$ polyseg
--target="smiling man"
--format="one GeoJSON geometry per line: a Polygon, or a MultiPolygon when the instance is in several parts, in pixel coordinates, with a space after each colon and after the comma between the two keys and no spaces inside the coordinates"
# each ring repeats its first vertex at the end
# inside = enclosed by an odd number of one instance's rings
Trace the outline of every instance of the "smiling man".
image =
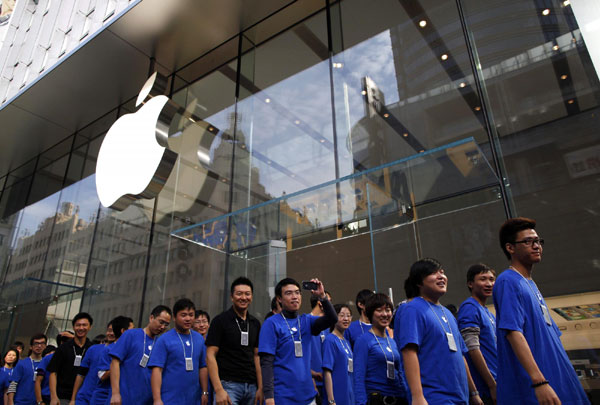
{"type": "Polygon", "coordinates": [[[94,321],[88,313],[82,312],[76,315],[72,321],[74,332],[74,338],[62,344],[58,347],[47,368],[47,372],[50,372],[49,382],[51,401],[51,405],[67,405],[72,399],[73,388],[77,374],[78,368],[80,367],[87,350],[92,344],[87,335],[94,321]]]}
{"type": "Polygon", "coordinates": [[[8,392],[8,405],[29,405],[37,403],[35,395],[34,385],[35,381],[36,370],[42,359],[42,353],[46,346],[47,342],[47,337],[43,334],[36,334],[30,340],[31,353],[30,356],[19,361],[15,367],[11,377],[9,379],[11,383],[8,392]]]}
{"type": "Polygon", "coordinates": [[[550,315],[550,310],[532,277],[533,266],[541,261],[544,241],[536,232],[536,223],[533,219],[519,217],[507,220],[500,229],[499,236],[501,248],[510,262],[509,268],[500,274],[494,286],[493,297],[497,317],[498,353],[497,404],[504,404],[589,404],[587,397],[568,358],[560,340],[561,333],[550,315]]]}
{"type": "Polygon", "coordinates": [[[461,304],[458,314],[458,321],[461,333],[469,352],[467,359],[472,377],[480,396],[485,404],[492,404],[496,399],[497,352],[496,339],[496,323],[495,318],[485,306],[488,298],[491,297],[495,280],[495,271],[484,264],[474,264],[467,270],[467,285],[471,293],[470,297],[461,304]]]}
{"type": "Polygon", "coordinates": [[[213,320],[206,339],[208,372],[215,392],[215,401],[217,405],[240,404],[250,405],[262,402],[262,380],[258,352],[258,340],[261,325],[259,321],[248,312],[253,296],[253,284],[248,278],[240,277],[232,282],[230,290],[232,306],[226,311],[216,316],[213,320]]]}
{"type": "Polygon", "coordinates": [[[282,307],[282,312],[265,320],[260,332],[259,345],[264,396],[266,405],[281,405],[288,404],[301,405],[314,404],[316,393],[311,374],[311,353],[313,341],[312,336],[318,336],[321,331],[336,324],[337,320],[337,315],[325,292],[323,285],[318,279],[310,280],[316,285],[316,289],[311,291],[313,295],[318,297],[322,305],[324,315],[319,317],[308,314],[299,314],[302,298],[299,283],[291,278],[285,278],[278,283],[275,289],[275,294],[282,307]]]}

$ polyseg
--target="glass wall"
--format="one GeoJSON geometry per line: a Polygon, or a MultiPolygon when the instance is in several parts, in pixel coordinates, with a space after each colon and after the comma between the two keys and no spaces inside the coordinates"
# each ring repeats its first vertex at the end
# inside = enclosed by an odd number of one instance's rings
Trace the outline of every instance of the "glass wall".
{"type": "Polygon", "coordinates": [[[82,308],[96,318],[93,333],[102,333],[109,319],[122,313],[143,324],[153,306],[186,296],[214,316],[229,304],[228,286],[234,278],[244,274],[255,281],[254,313],[261,318],[268,312],[275,283],[286,275],[301,280],[319,276],[336,301],[352,303],[357,290],[368,288],[392,294],[396,303],[404,298],[403,286],[410,264],[422,256],[440,259],[451,281],[444,303],[458,305],[466,298],[465,273],[470,265],[481,261],[500,271],[507,265],[496,240],[498,228],[507,216],[522,215],[536,218],[547,245],[535,279],[554,310],[553,316],[563,331],[563,340],[588,390],[599,389],[591,377],[600,340],[594,313],[600,312],[598,239],[593,236],[599,225],[599,145],[600,57],[594,54],[600,39],[584,27],[600,18],[599,9],[578,9],[568,1],[548,3],[535,0],[521,2],[461,0],[457,2],[381,0],[375,4],[357,0],[294,2],[170,76],[173,102],[182,108],[171,124],[168,145],[179,157],[158,198],[139,201],[120,212],[100,206],[95,190],[95,162],[104,135],[118,116],[136,110],[132,99],[0,180],[0,258],[2,285],[0,299],[1,344],[25,338],[41,327],[52,334],[68,326],[68,319],[82,308]]]}

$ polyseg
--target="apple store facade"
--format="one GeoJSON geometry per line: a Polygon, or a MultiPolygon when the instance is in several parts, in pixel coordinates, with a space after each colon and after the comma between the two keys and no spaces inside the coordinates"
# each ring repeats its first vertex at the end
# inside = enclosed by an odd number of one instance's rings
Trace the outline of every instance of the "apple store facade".
{"type": "MultiPolygon", "coordinates": [[[[82,309],[95,318],[94,333],[102,333],[108,320],[122,313],[143,324],[153,306],[187,297],[214,316],[228,305],[228,284],[245,274],[256,284],[252,312],[261,318],[269,311],[275,283],[286,275],[299,280],[320,277],[336,302],[352,303],[358,290],[367,288],[391,294],[395,303],[404,299],[403,286],[410,264],[420,257],[435,257],[442,263],[449,278],[449,291],[442,303],[458,305],[467,297],[466,269],[481,261],[501,272],[507,265],[496,234],[507,217],[526,216],[538,220],[538,232],[546,241],[543,259],[534,276],[563,332],[563,341],[585,388],[597,395],[600,385],[600,123],[600,7],[594,0],[456,1],[416,0],[193,1],[126,0],[107,18],[106,1],[97,0],[93,10],[77,10],[58,44],[79,40],[51,65],[31,70],[23,59],[4,64],[0,113],[0,347],[43,330],[51,335],[69,326],[68,319],[82,309]],[[166,119],[160,140],[151,132],[149,145],[124,133],[103,144],[109,130],[127,121],[138,125],[145,113],[136,101],[143,84],[156,71],[159,82],[148,97],[166,95],[173,114],[166,119]],[[140,199],[138,179],[154,175],[143,168],[152,147],[165,149],[160,174],[140,199]],[[112,174],[101,187],[115,187],[122,203],[108,207],[100,203],[96,167],[109,166],[112,174]],[[105,22],[82,37],[90,14],[105,22]],[[118,154],[99,153],[109,144],[118,154]]],[[[19,0],[34,19],[48,1],[19,0]]],[[[25,23],[11,22],[16,37],[25,23]]]]}

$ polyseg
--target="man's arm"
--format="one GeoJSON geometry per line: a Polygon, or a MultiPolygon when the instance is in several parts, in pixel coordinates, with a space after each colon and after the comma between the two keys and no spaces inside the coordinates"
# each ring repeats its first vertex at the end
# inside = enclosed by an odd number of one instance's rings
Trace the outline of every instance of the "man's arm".
{"type": "Polygon", "coordinates": [[[120,393],[120,360],[113,357],[111,361],[110,368],[110,379],[112,394],[110,401],[110,405],[122,405],[122,399],[120,393]]]}
{"type": "MultiPolygon", "coordinates": [[[[506,337],[510,344],[515,355],[523,367],[530,377],[532,384],[537,384],[546,380],[534,359],[527,341],[522,333],[518,331],[507,331],[506,337]]],[[[548,384],[543,384],[533,389],[540,405],[560,405],[561,402],[552,387],[548,384]]]]}
{"type": "Polygon", "coordinates": [[[262,353],[260,356],[260,363],[262,376],[263,390],[266,405],[275,405],[274,396],[274,380],[273,367],[275,356],[271,354],[266,353],[262,353]]]}
{"type": "Polygon", "coordinates": [[[57,376],[55,372],[51,372],[49,376],[49,387],[51,399],[51,405],[59,405],[59,400],[57,394],[56,385],[57,387],[57,376]]]}
{"type": "Polygon", "coordinates": [[[75,403],[76,397],[79,390],[85,378],[85,375],[78,374],[76,377],[73,389],[71,400],[72,403],[75,403]]]}
{"type": "Polygon", "coordinates": [[[44,376],[41,376],[37,375],[35,381],[34,388],[36,400],[37,404],[42,402],[42,390],[41,386],[44,376]]]}
{"type": "Polygon", "coordinates": [[[468,364],[465,357],[463,355],[463,360],[465,368],[467,378],[469,393],[469,403],[475,405],[483,405],[483,403],[480,397],[469,370],[468,364]],[[476,396],[471,394],[477,392],[476,396]]]}
{"type": "Polygon", "coordinates": [[[219,375],[218,365],[216,360],[216,356],[219,350],[219,346],[207,346],[206,353],[206,361],[209,375],[215,394],[216,405],[220,405],[231,404],[232,402],[228,394],[224,389],[221,382],[219,375]]]}
{"type": "Polygon", "coordinates": [[[424,397],[420,375],[420,365],[417,353],[418,347],[412,343],[404,347],[401,352],[402,354],[406,380],[411,392],[412,400],[412,405],[427,405],[428,403],[424,397]]]}
{"type": "Polygon", "coordinates": [[[202,393],[201,400],[201,404],[204,405],[208,405],[208,394],[204,395],[206,394],[203,393],[208,392],[208,376],[207,367],[202,367],[199,371],[199,379],[203,394],[202,393]]]}
{"type": "Polygon", "coordinates": [[[478,349],[470,350],[468,353],[477,371],[482,378],[489,389],[490,390],[490,394],[494,402],[496,401],[496,382],[490,371],[484,358],[481,351],[478,349]]]}
{"type": "Polygon", "coordinates": [[[328,403],[335,403],[335,400],[333,391],[333,387],[331,371],[329,370],[324,370],[324,384],[326,391],[327,399],[328,403]]]}
{"type": "Polygon", "coordinates": [[[151,387],[154,405],[163,405],[161,397],[162,373],[162,368],[158,367],[153,367],[151,375],[151,387]]]}
{"type": "Polygon", "coordinates": [[[256,374],[257,385],[257,389],[255,397],[255,405],[259,405],[263,403],[264,399],[263,389],[262,376],[261,368],[260,363],[260,358],[258,354],[258,347],[254,347],[254,362],[256,374]]]}

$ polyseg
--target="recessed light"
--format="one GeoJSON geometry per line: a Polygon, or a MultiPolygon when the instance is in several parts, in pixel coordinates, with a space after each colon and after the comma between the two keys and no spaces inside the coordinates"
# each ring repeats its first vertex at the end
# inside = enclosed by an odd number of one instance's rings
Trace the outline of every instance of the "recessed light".
{"type": "Polygon", "coordinates": [[[299,120],[295,120],[295,124],[298,125],[300,124],[300,121],[299,120]]]}
{"type": "Polygon", "coordinates": [[[568,76],[565,74],[566,75],[561,75],[561,80],[563,80],[567,79],[568,76]]]}
{"type": "Polygon", "coordinates": [[[418,152],[421,153],[422,153],[426,150],[424,149],[422,149],[418,152]]]}
{"type": "Polygon", "coordinates": [[[566,0],[561,4],[566,7],[570,5],[570,0],[566,0]]]}
{"type": "Polygon", "coordinates": [[[366,90],[365,90],[361,91],[362,96],[363,95],[366,95],[367,94],[366,90]]]}
{"type": "Polygon", "coordinates": [[[420,21],[419,22],[419,26],[423,28],[427,25],[427,21],[426,20],[422,20],[420,21]]]}
{"type": "Polygon", "coordinates": [[[542,11],[542,15],[547,16],[550,14],[550,9],[547,8],[542,11]]]}
{"type": "Polygon", "coordinates": [[[568,104],[573,104],[574,103],[574,99],[570,99],[569,101],[568,99],[568,104]]]}
{"type": "Polygon", "coordinates": [[[270,98],[266,98],[265,101],[266,103],[270,103],[271,102],[270,98]]]}
{"type": "Polygon", "coordinates": [[[479,106],[477,106],[473,109],[476,111],[480,111],[481,109],[481,107],[479,106]]]}
{"type": "Polygon", "coordinates": [[[389,116],[388,112],[387,114],[386,112],[383,116],[385,117],[383,118],[388,118],[389,116]]]}
{"type": "Polygon", "coordinates": [[[325,139],[320,139],[320,142],[323,143],[325,142],[325,139]]]}
{"type": "Polygon", "coordinates": [[[408,137],[408,133],[403,133],[403,137],[406,137],[404,138],[408,137]]]}
{"type": "Polygon", "coordinates": [[[461,82],[459,86],[462,88],[466,87],[466,83],[465,82],[461,82]]]}
{"type": "Polygon", "coordinates": [[[442,54],[441,56],[441,60],[442,60],[444,61],[448,59],[448,55],[446,54],[442,54]]]}
{"type": "Polygon", "coordinates": [[[558,51],[559,50],[559,46],[557,45],[555,45],[551,48],[555,51],[558,51]]]}

